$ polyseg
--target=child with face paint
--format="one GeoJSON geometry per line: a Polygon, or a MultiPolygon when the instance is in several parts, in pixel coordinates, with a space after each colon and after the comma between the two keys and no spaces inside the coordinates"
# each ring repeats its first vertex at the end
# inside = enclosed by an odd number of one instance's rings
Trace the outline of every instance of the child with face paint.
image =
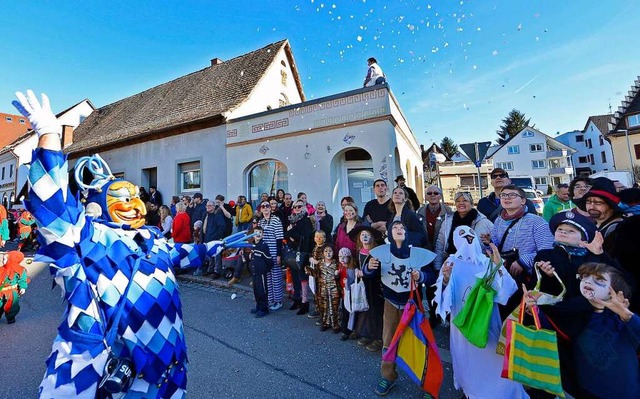
{"type": "Polygon", "coordinates": [[[369,309],[365,312],[359,312],[357,316],[355,327],[355,332],[358,337],[358,345],[365,347],[368,351],[375,352],[381,351],[382,347],[383,316],[384,308],[384,299],[382,291],[381,279],[379,274],[364,275],[362,271],[368,264],[371,258],[370,251],[376,247],[383,241],[382,234],[377,230],[369,226],[362,225],[354,228],[349,234],[353,241],[356,242],[356,249],[357,253],[355,274],[359,277],[364,277],[364,281],[369,309]]]}
{"type": "MultiPolygon", "coordinates": [[[[628,309],[631,290],[622,272],[617,268],[601,263],[585,263],[578,270],[579,288],[582,296],[592,307],[586,327],[573,340],[573,364],[578,384],[582,390],[577,397],[584,398],[608,398],[625,399],[638,398],[640,394],[640,365],[637,353],[640,342],[640,317],[628,309]]],[[[561,367],[567,366],[561,363],[561,367]]]]}
{"type": "Polygon", "coordinates": [[[340,295],[337,282],[338,272],[337,264],[334,258],[334,253],[331,246],[325,245],[322,249],[323,258],[319,265],[319,276],[317,289],[319,300],[322,304],[320,311],[320,316],[321,322],[320,331],[325,331],[331,328],[334,333],[341,333],[340,320],[340,295]]]}
{"type": "MultiPolygon", "coordinates": [[[[384,299],[383,326],[383,348],[388,348],[399,323],[412,288],[411,279],[416,285],[421,284],[431,285],[435,280],[435,276],[428,266],[435,258],[435,253],[419,247],[413,247],[409,245],[407,228],[400,220],[389,223],[388,237],[392,243],[379,246],[370,251],[371,258],[363,270],[364,275],[370,278],[377,278],[376,274],[381,279],[384,299]]],[[[395,363],[382,360],[380,370],[382,376],[375,390],[376,395],[384,396],[392,389],[398,376],[395,363]]]]}
{"type": "Polygon", "coordinates": [[[342,329],[341,341],[346,341],[350,336],[354,328],[357,312],[349,313],[344,306],[344,295],[345,289],[355,282],[355,264],[350,251],[348,248],[341,248],[338,253],[338,276],[339,280],[340,296],[342,303],[341,321],[342,329]]]}
{"type": "MultiPolygon", "coordinates": [[[[553,248],[538,251],[533,265],[541,270],[540,292],[558,296],[562,292],[562,287],[553,273],[555,271],[564,284],[567,290],[562,301],[552,305],[540,304],[539,308],[543,319],[549,321],[548,327],[557,330],[560,337],[565,336],[571,339],[575,338],[585,327],[589,321],[591,313],[591,306],[581,293],[579,281],[576,276],[580,267],[587,262],[594,262],[615,265],[615,261],[602,250],[603,238],[592,221],[579,213],[570,210],[556,214],[550,220],[549,225],[554,238],[553,248]]],[[[564,390],[576,397],[583,397],[587,395],[577,383],[575,367],[573,367],[573,347],[569,341],[561,338],[558,342],[558,349],[560,361],[562,382],[564,390]]],[[[528,294],[537,302],[539,294],[528,294]]]]}
{"type": "Polygon", "coordinates": [[[253,233],[257,234],[253,238],[254,246],[251,250],[249,256],[250,268],[252,272],[252,283],[256,305],[256,307],[250,311],[257,319],[266,316],[269,312],[267,274],[272,269],[273,264],[268,245],[262,240],[263,234],[263,229],[259,225],[249,231],[249,234],[253,233]]]}

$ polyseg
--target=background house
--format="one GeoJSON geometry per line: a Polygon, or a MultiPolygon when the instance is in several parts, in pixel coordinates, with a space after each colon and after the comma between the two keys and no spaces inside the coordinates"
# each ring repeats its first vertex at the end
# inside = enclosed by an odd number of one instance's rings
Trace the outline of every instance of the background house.
{"type": "Polygon", "coordinates": [[[488,158],[492,159],[495,168],[502,168],[507,171],[511,177],[525,177],[530,176],[534,178],[536,188],[544,193],[548,192],[549,188],[561,183],[569,183],[574,174],[571,156],[575,150],[532,127],[526,127],[519,133],[497,148],[490,148],[488,158]]]}
{"type": "Polygon", "coordinates": [[[572,161],[576,176],[588,176],[598,172],[614,170],[614,158],[611,143],[605,138],[608,131],[608,123],[613,115],[604,115],[590,116],[587,121],[583,130],[579,131],[568,132],[555,137],[556,140],[576,150],[572,157],[572,161]]]}
{"type": "Polygon", "coordinates": [[[635,181],[639,181],[640,171],[640,75],[636,80],[616,112],[611,118],[608,125],[609,130],[607,136],[610,139],[616,163],[616,169],[621,170],[634,171],[635,181]]]}
{"type": "Polygon", "coordinates": [[[209,67],[152,88],[98,109],[74,131],[72,143],[64,148],[72,159],[98,152],[108,163],[115,174],[144,187],[155,185],[165,198],[202,192],[206,198],[221,194],[230,200],[243,193],[255,205],[262,192],[273,194],[281,188],[294,194],[304,190],[311,202],[324,200],[331,213],[340,215],[339,199],[350,194],[360,206],[373,197],[372,182],[380,176],[391,183],[396,175],[403,173],[422,201],[423,195],[423,166],[420,149],[396,98],[387,85],[362,88],[317,99],[306,101],[289,41],[283,40],[227,61],[214,59],[209,67]]]}

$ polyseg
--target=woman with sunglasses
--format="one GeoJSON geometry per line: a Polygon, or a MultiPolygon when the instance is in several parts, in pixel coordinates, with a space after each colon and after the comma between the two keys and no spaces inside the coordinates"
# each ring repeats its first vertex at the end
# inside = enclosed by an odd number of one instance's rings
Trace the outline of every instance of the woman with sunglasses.
{"type": "Polygon", "coordinates": [[[309,255],[313,247],[314,228],[311,221],[308,216],[305,204],[302,200],[297,200],[293,205],[292,213],[289,217],[289,223],[285,237],[290,247],[296,251],[306,255],[299,258],[297,270],[291,270],[294,291],[292,297],[293,303],[289,310],[299,309],[296,315],[303,315],[309,312],[308,294],[309,288],[309,278],[305,271],[309,263],[309,255]]]}
{"type": "Polygon", "coordinates": [[[263,228],[263,240],[269,248],[274,267],[267,273],[268,298],[270,311],[275,311],[282,308],[283,290],[283,275],[281,267],[282,241],[284,237],[282,224],[279,218],[272,214],[269,200],[261,201],[259,209],[262,217],[259,221],[259,226],[263,228]]]}

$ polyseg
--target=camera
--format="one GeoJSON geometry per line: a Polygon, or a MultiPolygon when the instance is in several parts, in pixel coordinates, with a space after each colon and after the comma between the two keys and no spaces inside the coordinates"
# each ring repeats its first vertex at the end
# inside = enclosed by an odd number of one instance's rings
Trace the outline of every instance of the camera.
{"type": "Polygon", "coordinates": [[[108,394],[127,392],[135,377],[135,367],[131,359],[125,358],[119,358],[111,355],[105,366],[105,371],[103,377],[98,386],[98,390],[108,394]]]}
{"type": "Polygon", "coordinates": [[[504,264],[506,268],[510,267],[512,263],[519,260],[519,251],[517,248],[513,248],[513,249],[506,251],[500,253],[501,256],[504,262],[504,264]]]}

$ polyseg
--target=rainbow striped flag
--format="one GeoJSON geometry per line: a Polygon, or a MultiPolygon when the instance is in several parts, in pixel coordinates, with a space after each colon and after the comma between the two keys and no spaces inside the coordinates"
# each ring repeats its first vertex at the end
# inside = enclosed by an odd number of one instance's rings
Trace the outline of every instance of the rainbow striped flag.
{"type": "Polygon", "coordinates": [[[414,300],[410,299],[407,304],[389,347],[383,356],[383,361],[394,362],[405,372],[409,375],[411,379],[434,398],[438,398],[444,375],[443,368],[433,333],[424,312],[414,300]]]}

